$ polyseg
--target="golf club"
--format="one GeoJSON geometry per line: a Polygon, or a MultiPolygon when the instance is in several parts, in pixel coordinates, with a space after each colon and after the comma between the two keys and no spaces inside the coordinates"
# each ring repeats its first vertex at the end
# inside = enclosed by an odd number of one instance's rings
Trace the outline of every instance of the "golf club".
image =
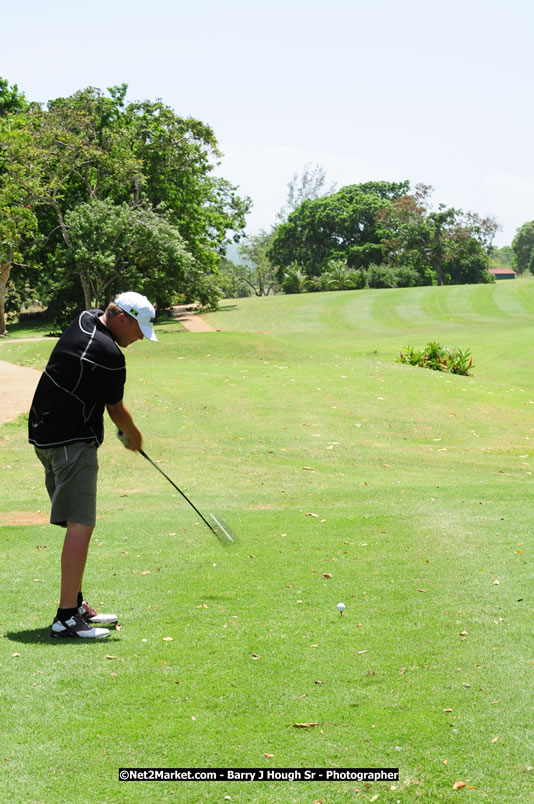
{"type": "MultiPolygon", "coordinates": [[[[155,462],[140,448],[139,453],[156,468],[179,493],[194,510],[202,520],[223,545],[227,546],[236,543],[237,540],[231,529],[212,513],[208,514],[214,524],[210,523],[187,496],[155,462]]],[[[123,444],[127,445],[127,438],[119,429],[116,434],[123,444]]]]}

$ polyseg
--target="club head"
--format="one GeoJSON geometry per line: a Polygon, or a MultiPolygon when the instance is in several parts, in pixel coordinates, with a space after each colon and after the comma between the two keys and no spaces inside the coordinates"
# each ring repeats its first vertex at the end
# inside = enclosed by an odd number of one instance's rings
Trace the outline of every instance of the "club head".
{"type": "Polygon", "coordinates": [[[221,543],[225,546],[230,546],[237,543],[237,538],[229,526],[222,520],[220,516],[216,517],[213,513],[209,513],[209,523],[211,528],[221,543]]]}

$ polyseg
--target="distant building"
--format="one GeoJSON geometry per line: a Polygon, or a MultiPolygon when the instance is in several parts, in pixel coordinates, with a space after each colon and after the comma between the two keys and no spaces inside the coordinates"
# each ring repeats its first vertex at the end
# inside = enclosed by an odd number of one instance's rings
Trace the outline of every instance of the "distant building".
{"type": "Polygon", "coordinates": [[[502,268],[492,268],[488,269],[490,273],[494,276],[496,280],[509,279],[516,279],[516,273],[513,269],[504,267],[502,268]]]}

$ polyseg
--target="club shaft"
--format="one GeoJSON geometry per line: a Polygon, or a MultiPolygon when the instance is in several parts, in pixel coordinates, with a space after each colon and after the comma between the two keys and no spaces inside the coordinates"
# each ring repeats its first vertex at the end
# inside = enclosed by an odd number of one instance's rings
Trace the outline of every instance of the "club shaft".
{"type": "Polygon", "coordinates": [[[140,454],[154,466],[166,479],[180,494],[193,509],[216,536],[217,534],[214,528],[193,503],[186,495],[172,480],[145,452],[141,449],[139,449],[140,454]]]}

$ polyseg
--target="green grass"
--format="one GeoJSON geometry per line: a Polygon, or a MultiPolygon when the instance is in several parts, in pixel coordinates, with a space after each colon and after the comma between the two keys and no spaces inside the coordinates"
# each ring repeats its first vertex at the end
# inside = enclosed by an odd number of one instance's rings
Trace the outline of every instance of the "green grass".
{"type": "MultiPolygon", "coordinates": [[[[224,550],[180,497],[148,463],[122,449],[110,426],[100,454],[99,516],[86,573],[86,593],[96,607],[119,612],[123,628],[100,644],[59,644],[48,639],[49,621],[56,606],[61,532],[48,525],[0,527],[2,719],[2,788],[7,801],[38,802],[222,801],[229,794],[234,802],[454,801],[463,796],[488,803],[532,800],[534,750],[529,703],[534,678],[531,507],[534,377],[532,354],[533,281],[518,280],[496,285],[350,292],[229,301],[205,319],[223,331],[194,335],[161,327],[159,344],[136,344],[128,353],[127,402],[145,436],[145,449],[203,511],[220,512],[241,538],[238,547],[224,550]],[[118,783],[118,767],[400,767],[400,783],[118,783]],[[404,345],[422,346],[430,340],[473,351],[474,377],[453,376],[400,365],[395,359],[404,345]],[[301,722],[318,722],[314,729],[293,728],[301,722]],[[344,617],[335,610],[338,601],[347,603],[344,617]],[[467,782],[464,790],[452,791],[456,780],[467,782]]],[[[27,443],[23,419],[0,428],[3,514],[48,510],[40,469],[27,443]]],[[[0,358],[43,367],[52,344],[7,342],[0,346],[0,358]]]]}

